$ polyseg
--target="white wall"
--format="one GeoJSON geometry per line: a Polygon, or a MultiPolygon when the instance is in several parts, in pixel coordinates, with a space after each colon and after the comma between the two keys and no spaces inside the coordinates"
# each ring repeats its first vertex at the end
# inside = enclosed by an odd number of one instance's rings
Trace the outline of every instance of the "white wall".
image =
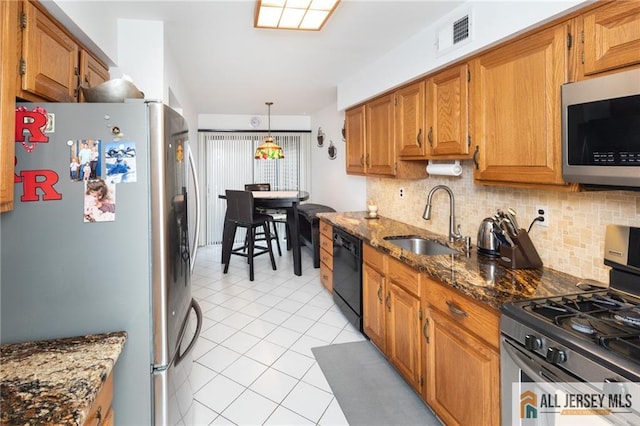
{"type": "MultiPolygon", "coordinates": [[[[268,130],[268,122],[267,107],[265,106],[265,115],[227,114],[198,114],[198,129],[207,130],[268,130]],[[258,117],[261,124],[253,128],[250,122],[253,117],[258,117]]],[[[310,130],[310,117],[305,115],[277,115],[273,113],[274,106],[272,106],[271,121],[271,130],[310,130]]]]}
{"type": "Polygon", "coordinates": [[[342,130],[344,123],[344,113],[337,111],[334,104],[312,115],[312,130],[311,179],[310,202],[327,205],[339,211],[358,211],[366,209],[366,178],[359,176],[350,176],[346,174],[346,145],[342,138],[342,130]],[[331,140],[337,149],[337,159],[329,160],[328,149],[331,140]],[[325,135],[323,147],[317,147],[317,139],[318,127],[321,127],[325,135]]]}
{"type": "Polygon", "coordinates": [[[145,99],[164,100],[165,86],[164,25],[163,21],[154,21],[127,19],[118,19],[118,43],[117,68],[112,68],[110,72],[112,78],[120,77],[122,73],[129,75],[138,88],[145,93],[145,99]]]}
{"type": "Polygon", "coordinates": [[[390,89],[456,61],[482,49],[523,32],[528,29],[567,13],[588,2],[572,0],[544,1],[495,1],[473,0],[465,3],[432,25],[425,29],[373,63],[367,65],[352,75],[348,76],[338,84],[338,92],[337,109],[342,110],[382,93],[390,89]],[[436,48],[437,36],[441,28],[470,12],[471,41],[465,41],[455,48],[438,53],[436,48]]]}

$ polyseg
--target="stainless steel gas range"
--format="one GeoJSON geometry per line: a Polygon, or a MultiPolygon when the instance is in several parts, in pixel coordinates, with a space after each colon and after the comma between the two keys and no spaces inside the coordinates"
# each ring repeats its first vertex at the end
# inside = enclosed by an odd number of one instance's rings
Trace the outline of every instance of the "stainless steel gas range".
{"type": "Polygon", "coordinates": [[[585,424],[640,424],[640,396],[638,392],[640,380],[640,228],[609,225],[606,230],[605,263],[611,267],[609,288],[595,289],[560,297],[543,298],[506,304],[502,308],[501,325],[501,357],[502,423],[506,425],[565,425],[569,419],[585,424]]]}

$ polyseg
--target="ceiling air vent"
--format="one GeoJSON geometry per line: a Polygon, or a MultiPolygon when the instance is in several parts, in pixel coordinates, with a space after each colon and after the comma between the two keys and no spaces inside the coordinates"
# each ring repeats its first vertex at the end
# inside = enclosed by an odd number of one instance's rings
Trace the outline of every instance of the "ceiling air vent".
{"type": "Polygon", "coordinates": [[[453,44],[456,44],[468,38],[469,36],[469,16],[467,15],[453,23],[453,44]]]}

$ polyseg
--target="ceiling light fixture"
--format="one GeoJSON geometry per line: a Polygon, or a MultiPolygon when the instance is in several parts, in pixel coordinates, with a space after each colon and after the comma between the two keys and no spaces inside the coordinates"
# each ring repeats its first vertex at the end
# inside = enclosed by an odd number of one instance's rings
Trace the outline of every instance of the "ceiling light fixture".
{"type": "Polygon", "coordinates": [[[268,136],[263,139],[263,143],[259,146],[257,148],[253,157],[257,160],[274,159],[284,159],[284,154],[282,148],[274,142],[274,137],[271,136],[270,121],[270,109],[273,102],[268,102],[264,103],[268,106],[268,136]]]}
{"type": "Polygon", "coordinates": [[[318,31],[322,28],[324,24],[339,4],[341,0],[257,0],[254,16],[254,27],[259,28],[285,29],[318,31]]]}

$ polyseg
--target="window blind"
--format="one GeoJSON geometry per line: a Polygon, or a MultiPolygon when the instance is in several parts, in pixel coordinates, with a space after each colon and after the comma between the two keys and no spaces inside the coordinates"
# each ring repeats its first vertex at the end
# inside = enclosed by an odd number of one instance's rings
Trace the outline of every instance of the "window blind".
{"type": "MultiPolygon", "coordinates": [[[[223,224],[226,208],[226,201],[217,197],[228,189],[243,190],[246,183],[270,183],[272,190],[302,190],[309,191],[311,132],[270,132],[277,142],[284,150],[284,160],[254,160],[255,149],[263,142],[263,138],[267,136],[267,132],[200,131],[198,145],[199,155],[198,172],[204,198],[201,203],[201,214],[203,218],[199,240],[199,245],[221,244],[223,224]]],[[[281,239],[285,234],[284,229],[277,229],[281,239]]],[[[238,239],[245,237],[237,235],[238,239]]]]}

